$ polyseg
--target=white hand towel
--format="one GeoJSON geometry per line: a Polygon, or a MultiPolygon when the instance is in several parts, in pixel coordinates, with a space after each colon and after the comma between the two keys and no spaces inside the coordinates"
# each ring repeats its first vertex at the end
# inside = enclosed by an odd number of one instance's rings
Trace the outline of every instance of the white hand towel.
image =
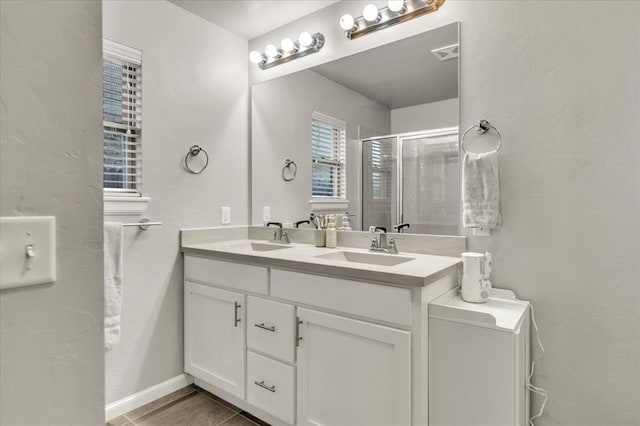
{"type": "Polygon", "coordinates": [[[122,223],[108,222],[104,225],[104,289],[105,295],[104,304],[105,326],[104,334],[105,340],[105,350],[110,350],[120,341],[120,316],[122,307],[123,283],[123,228],[122,223]]]}
{"type": "Polygon", "coordinates": [[[501,224],[500,203],[499,172],[498,151],[492,151],[485,153],[466,153],[463,158],[462,175],[463,223],[464,228],[494,228],[501,224]]]}

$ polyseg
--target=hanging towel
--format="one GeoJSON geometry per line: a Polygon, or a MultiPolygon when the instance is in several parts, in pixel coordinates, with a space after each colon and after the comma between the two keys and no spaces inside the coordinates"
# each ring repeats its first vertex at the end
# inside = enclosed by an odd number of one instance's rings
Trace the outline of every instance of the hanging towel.
{"type": "Polygon", "coordinates": [[[501,223],[500,207],[499,170],[497,150],[485,153],[465,153],[463,160],[462,175],[463,219],[463,227],[468,228],[495,228],[501,223]]]}
{"type": "Polygon", "coordinates": [[[104,227],[104,297],[105,295],[104,304],[105,326],[104,334],[105,340],[105,350],[111,350],[120,340],[120,317],[122,305],[123,263],[123,228],[122,223],[110,222],[105,222],[104,227]]]}

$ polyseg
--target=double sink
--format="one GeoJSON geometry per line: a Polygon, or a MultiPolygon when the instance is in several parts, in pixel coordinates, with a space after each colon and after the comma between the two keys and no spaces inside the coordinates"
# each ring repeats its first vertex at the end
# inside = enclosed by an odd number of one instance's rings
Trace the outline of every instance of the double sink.
{"type": "MultiPolygon", "coordinates": [[[[414,260],[415,258],[388,254],[381,254],[346,251],[334,251],[332,252],[313,256],[313,258],[352,263],[366,264],[384,266],[394,266],[414,260]]],[[[232,247],[255,252],[269,252],[294,248],[294,246],[272,243],[249,242],[238,244],[232,247]]]]}

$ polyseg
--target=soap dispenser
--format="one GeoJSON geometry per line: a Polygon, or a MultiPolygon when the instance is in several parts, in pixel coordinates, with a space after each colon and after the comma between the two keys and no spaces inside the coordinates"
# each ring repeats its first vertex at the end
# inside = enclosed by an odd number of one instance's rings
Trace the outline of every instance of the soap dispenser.
{"type": "Polygon", "coordinates": [[[350,226],[349,216],[350,216],[348,212],[347,212],[342,216],[342,220],[341,227],[338,229],[342,230],[351,231],[352,229],[351,224],[350,226]]]}
{"type": "Polygon", "coordinates": [[[337,245],[336,215],[328,215],[328,221],[326,231],[326,248],[335,248],[337,245]]]}

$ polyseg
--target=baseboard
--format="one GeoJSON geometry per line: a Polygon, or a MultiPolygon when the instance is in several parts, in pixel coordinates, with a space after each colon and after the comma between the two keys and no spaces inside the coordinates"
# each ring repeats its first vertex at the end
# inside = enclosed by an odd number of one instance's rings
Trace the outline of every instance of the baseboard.
{"type": "Polygon", "coordinates": [[[131,395],[109,404],[105,408],[105,417],[107,421],[122,415],[128,412],[189,385],[193,383],[193,379],[190,375],[182,374],[175,377],[131,395]]]}

